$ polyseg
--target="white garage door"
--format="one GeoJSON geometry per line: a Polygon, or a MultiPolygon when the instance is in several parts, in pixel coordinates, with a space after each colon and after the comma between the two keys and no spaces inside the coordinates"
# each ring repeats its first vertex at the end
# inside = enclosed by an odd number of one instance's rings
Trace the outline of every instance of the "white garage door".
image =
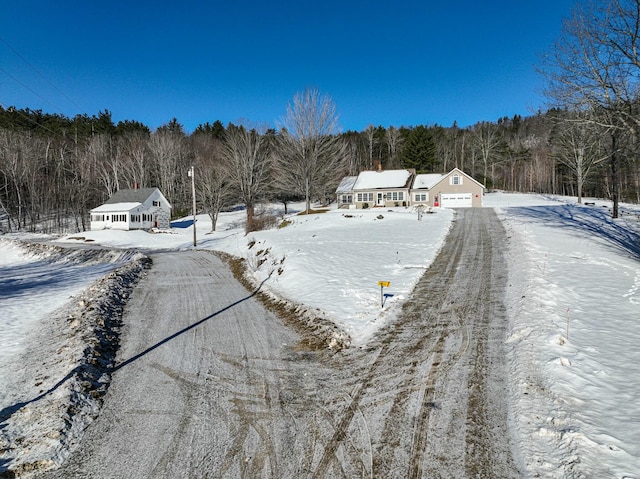
{"type": "Polygon", "coordinates": [[[472,193],[456,193],[454,194],[442,194],[442,206],[450,208],[467,207],[472,207],[472,193]]]}

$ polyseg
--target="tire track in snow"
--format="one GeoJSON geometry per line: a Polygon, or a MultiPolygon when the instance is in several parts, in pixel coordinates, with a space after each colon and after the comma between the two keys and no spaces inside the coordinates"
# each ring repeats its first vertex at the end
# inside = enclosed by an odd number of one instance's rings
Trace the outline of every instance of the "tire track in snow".
{"type": "Polygon", "coordinates": [[[494,319],[483,304],[501,301],[501,285],[492,290],[491,266],[497,255],[489,228],[500,226],[493,211],[461,211],[442,251],[417,285],[400,318],[377,334],[369,351],[347,354],[338,363],[336,369],[353,368],[354,364],[361,364],[355,382],[351,379],[342,386],[352,385],[351,399],[336,417],[334,432],[324,445],[322,455],[310,478],[340,477],[343,470],[358,469],[355,465],[364,463],[364,459],[347,456],[346,442],[354,439],[350,434],[357,411],[362,411],[365,422],[378,431],[373,438],[371,477],[418,477],[447,474],[464,476],[466,472],[477,470],[491,470],[491,462],[504,463],[500,477],[516,477],[515,467],[509,453],[508,438],[498,438],[499,447],[486,443],[497,438],[487,431],[495,419],[486,415],[477,425],[465,426],[465,421],[478,416],[478,411],[488,411],[486,403],[492,399],[489,395],[477,396],[472,391],[484,388],[493,377],[481,383],[473,364],[482,369],[485,352],[483,345],[488,343],[489,322],[494,319]],[[438,429],[444,426],[455,437],[446,439],[448,450],[437,445],[444,438],[438,429]],[[468,445],[486,452],[482,455],[467,452],[468,445]],[[386,417],[383,428],[374,423],[381,417],[386,417]],[[432,414],[438,415],[438,425],[431,426],[432,414]],[[456,384],[466,389],[457,393],[456,384]],[[474,362],[475,353],[483,357],[474,362]],[[476,432],[466,434],[467,428],[476,432]]]}

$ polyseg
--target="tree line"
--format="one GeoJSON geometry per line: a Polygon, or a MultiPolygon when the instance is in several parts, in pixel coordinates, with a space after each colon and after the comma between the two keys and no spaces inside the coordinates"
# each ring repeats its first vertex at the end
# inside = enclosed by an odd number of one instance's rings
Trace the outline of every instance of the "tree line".
{"type": "Polygon", "coordinates": [[[538,67],[545,80],[552,108],[524,117],[517,115],[464,127],[431,125],[388,127],[370,125],[362,131],[338,131],[338,116],[332,99],[313,88],[294,95],[280,124],[271,128],[247,124],[204,123],[188,134],[175,118],[154,131],[134,119],[114,123],[107,109],[93,116],[79,115],[72,118],[33,110],[0,107],[0,225],[3,230],[60,232],[88,230],[88,210],[101,204],[120,188],[159,187],[173,206],[174,218],[189,214],[192,193],[187,170],[196,167],[198,210],[211,216],[214,230],[219,211],[243,203],[247,213],[247,231],[260,227],[260,211],[255,210],[262,202],[304,200],[308,210],[313,202],[331,203],[340,178],[368,169],[414,168],[419,173],[445,173],[456,166],[492,189],[566,195],[608,198],[614,201],[613,216],[617,216],[618,201],[640,202],[640,163],[637,149],[640,126],[639,85],[640,0],[611,0],[579,4],[565,23],[561,37],[538,67]]]}
{"type": "MultiPolygon", "coordinates": [[[[447,172],[457,166],[491,189],[611,198],[613,190],[605,138],[587,125],[560,122],[568,112],[555,110],[526,117],[501,118],[495,122],[482,122],[467,128],[418,125],[414,127],[369,127],[362,131],[308,133],[293,121],[277,130],[248,125],[214,123],[201,125],[188,135],[175,118],[154,131],[137,122],[112,123],[109,112],[101,112],[99,116],[49,120],[45,113],[0,108],[0,215],[3,230],[59,232],[88,230],[89,210],[103,203],[117,190],[138,187],[158,187],[173,206],[174,218],[190,213],[191,187],[187,172],[191,166],[195,166],[198,210],[211,216],[214,227],[219,211],[241,203],[247,209],[247,229],[255,228],[255,208],[262,202],[306,200],[307,210],[313,201],[328,203],[334,200],[334,191],[343,176],[356,175],[362,170],[412,168],[420,173],[447,172]],[[6,119],[17,116],[21,121],[12,123],[6,119]],[[31,115],[37,118],[37,122],[27,122],[31,115]]],[[[640,166],[631,143],[618,151],[619,195],[624,201],[639,202],[640,166]]],[[[291,111],[291,119],[299,119],[299,112],[291,111]]]]}

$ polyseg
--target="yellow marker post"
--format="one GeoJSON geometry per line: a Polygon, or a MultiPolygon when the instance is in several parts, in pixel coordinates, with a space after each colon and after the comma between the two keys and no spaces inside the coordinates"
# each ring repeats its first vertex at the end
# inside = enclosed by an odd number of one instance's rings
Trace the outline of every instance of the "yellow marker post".
{"type": "Polygon", "coordinates": [[[378,281],[378,285],[380,286],[381,290],[381,308],[385,307],[384,306],[384,296],[383,291],[384,287],[389,287],[391,283],[392,282],[386,281],[378,281]]]}

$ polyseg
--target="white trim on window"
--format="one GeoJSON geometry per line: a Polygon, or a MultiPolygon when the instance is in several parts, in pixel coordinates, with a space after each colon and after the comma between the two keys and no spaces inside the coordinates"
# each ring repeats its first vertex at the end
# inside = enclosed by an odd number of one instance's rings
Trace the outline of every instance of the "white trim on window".
{"type": "Polygon", "coordinates": [[[456,174],[451,175],[450,180],[450,185],[461,185],[463,184],[463,180],[462,175],[460,175],[456,173],[456,174]]]}
{"type": "Polygon", "coordinates": [[[419,202],[424,202],[428,201],[428,193],[424,192],[425,193],[415,193],[414,196],[414,201],[419,202]]]}

